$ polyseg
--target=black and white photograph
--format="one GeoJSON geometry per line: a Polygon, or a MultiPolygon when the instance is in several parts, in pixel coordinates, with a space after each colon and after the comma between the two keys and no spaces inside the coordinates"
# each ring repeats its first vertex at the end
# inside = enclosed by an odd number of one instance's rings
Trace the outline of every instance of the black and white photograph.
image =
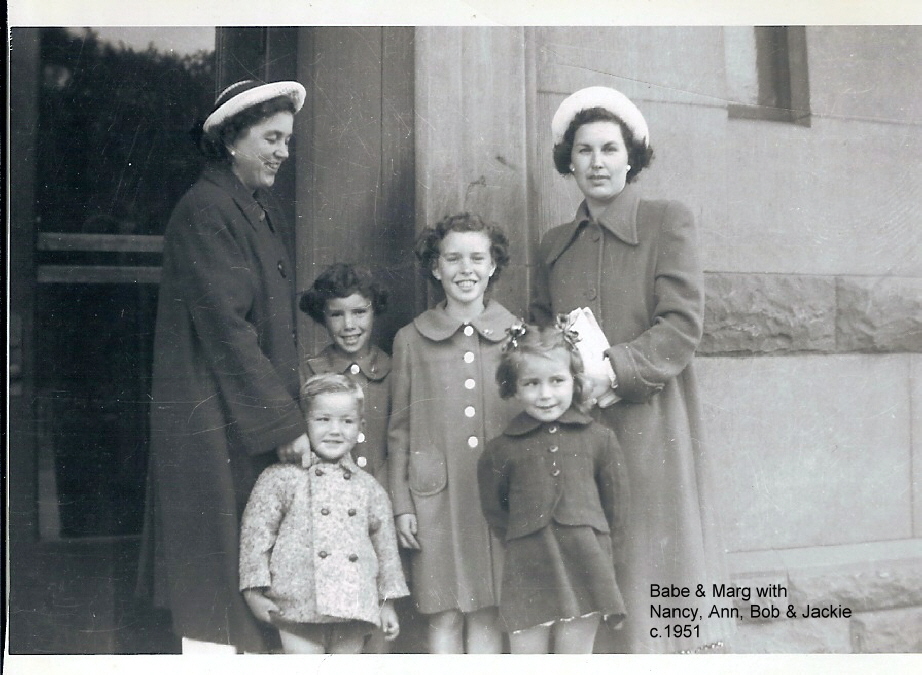
{"type": "Polygon", "coordinates": [[[886,23],[821,14],[809,20],[624,18],[605,8],[600,21],[491,16],[487,3],[446,3],[445,14],[316,17],[305,10],[281,21],[265,7],[238,20],[214,14],[120,20],[73,10],[39,20],[18,1],[8,35],[7,234],[6,657],[13,672],[91,672],[94,662],[62,657],[116,657],[109,669],[230,667],[376,669],[509,668],[504,657],[426,661],[414,655],[581,654],[566,667],[730,671],[918,671],[922,649],[922,105],[920,16],[886,23]],[[280,658],[292,654],[332,655],[329,661],[280,658]]]}

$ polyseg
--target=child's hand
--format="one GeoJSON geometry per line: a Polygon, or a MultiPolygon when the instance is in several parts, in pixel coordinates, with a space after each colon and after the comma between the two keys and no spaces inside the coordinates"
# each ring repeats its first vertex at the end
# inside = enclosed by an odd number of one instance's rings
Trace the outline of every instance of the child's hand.
{"type": "Polygon", "coordinates": [[[302,461],[302,457],[305,453],[310,454],[311,450],[310,443],[307,435],[303,434],[289,443],[278,446],[276,450],[279,461],[287,463],[296,463],[302,461]]]}
{"type": "Polygon", "coordinates": [[[380,626],[384,634],[385,640],[392,641],[399,635],[399,621],[395,610],[391,601],[386,601],[381,608],[380,617],[380,626]]]}
{"type": "Polygon", "coordinates": [[[398,541],[401,547],[420,551],[421,547],[416,537],[417,531],[417,519],[415,514],[402,514],[395,517],[395,526],[397,533],[398,541]]]}
{"type": "Polygon", "coordinates": [[[247,589],[242,592],[246,603],[255,617],[262,622],[271,623],[270,613],[279,613],[279,608],[272,600],[266,597],[264,591],[260,589],[247,589]]]}

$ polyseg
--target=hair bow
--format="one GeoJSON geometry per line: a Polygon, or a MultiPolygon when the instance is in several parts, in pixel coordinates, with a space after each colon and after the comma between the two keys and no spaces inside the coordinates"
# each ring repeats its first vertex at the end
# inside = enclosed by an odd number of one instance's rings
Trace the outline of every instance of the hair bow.
{"type": "Polygon", "coordinates": [[[518,341],[524,337],[527,331],[525,324],[518,322],[505,330],[509,338],[503,348],[503,352],[518,348],[518,341]]]}
{"type": "Polygon", "coordinates": [[[556,327],[560,332],[571,350],[576,348],[576,344],[581,339],[578,332],[572,328],[572,322],[568,314],[558,314],[556,317],[556,327]]]}

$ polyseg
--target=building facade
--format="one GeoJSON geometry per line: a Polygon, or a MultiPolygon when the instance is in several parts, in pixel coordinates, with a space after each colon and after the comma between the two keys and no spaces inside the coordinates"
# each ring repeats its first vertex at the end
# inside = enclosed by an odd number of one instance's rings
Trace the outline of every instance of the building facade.
{"type": "MultiPolygon", "coordinates": [[[[298,286],[305,289],[324,266],[339,259],[366,264],[387,280],[396,299],[381,326],[382,343],[434,299],[415,273],[411,250],[415,231],[454,211],[473,210],[502,225],[511,237],[513,261],[496,292],[507,308],[525,314],[532,262],[542,233],[572,217],[579,200],[576,185],[554,173],[549,122],[560,100],[579,87],[609,85],[632,97],[647,119],[657,157],[636,183],[645,195],[682,200],[697,216],[707,288],[705,333],[698,360],[710,452],[717,471],[730,571],[727,586],[784,589],[786,596],[722,603],[741,612],[734,652],[922,652],[922,148],[922,100],[912,66],[922,54],[922,29],[906,26],[813,26],[782,28],[666,27],[401,27],[217,29],[216,88],[252,73],[268,79],[296,78],[308,87],[308,100],[296,123],[297,147],[277,190],[287,199],[297,227],[298,286]],[[828,617],[801,616],[807,607],[843,609],[828,617]],[[760,604],[766,615],[752,619],[751,604],[760,604]]],[[[79,652],[78,632],[135,610],[125,601],[132,539],[43,538],[39,524],[41,427],[36,412],[36,345],[47,338],[34,318],[40,289],[57,282],[36,243],[35,207],[36,125],[41,61],[34,30],[16,29],[11,52],[11,158],[20,171],[11,174],[11,603],[23,612],[11,626],[11,651],[79,652]],[[49,587],[40,560],[82,559],[88,549],[104,566],[104,593],[82,601],[79,564],[49,587]],[[69,598],[73,607],[53,621],[40,618],[69,598]]],[[[163,643],[161,617],[144,616],[151,629],[121,639],[116,630],[88,647],[89,651],[135,651],[163,643]]],[[[156,269],[143,276],[80,282],[113,289],[126,282],[156,287],[156,269]]],[[[323,338],[305,318],[298,334],[305,354],[323,345],[323,338]]]]}

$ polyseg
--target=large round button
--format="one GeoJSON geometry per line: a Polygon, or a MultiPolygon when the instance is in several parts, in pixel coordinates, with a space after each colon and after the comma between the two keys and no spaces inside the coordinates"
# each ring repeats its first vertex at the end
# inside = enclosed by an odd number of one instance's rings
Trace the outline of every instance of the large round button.
{"type": "Polygon", "coordinates": [[[463,360],[467,363],[469,364],[474,362],[475,356],[473,352],[469,351],[463,355],[463,360]]]}
{"type": "Polygon", "coordinates": [[[358,559],[358,555],[353,553],[349,555],[348,558],[350,562],[356,562],[358,559]]]}
{"type": "Polygon", "coordinates": [[[472,436],[468,438],[468,444],[470,448],[477,448],[479,444],[479,440],[477,436],[472,436]]]}
{"type": "Polygon", "coordinates": [[[326,558],[328,555],[329,554],[325,551],[321,550],[318,554],[318,556],[322,559],[326,558]]]}
{"type": "Polygon", "coordinates": [[[600,232],[596,229],[594,228],[590,230],[590,239],[595,242],[599,240],[600,238],[600,232]]]}
{"type": "Polygon", "coordinates": [[[589,299],[591,300],[596,298],[597,294],[597,292],[595,288],[590,288],[585,291],[585,296],[589,299]]]}
{"type": "Polygon", "coordinates": [[[471,418],[475,416],[476,412],[474,407],[472,406],[468,406],[464,409],[464,413],[466,417],[471,418]]]}
{"type": "Polygon", "coordinates": [[[551,471],[551,475],[555,477],[559,476],[560,474],[560,470],[556,468],[555,468],[551,471]]]}
{"type": "Polygon", "coordinates": [[[469,337],[473,335],[474,333],[474,329],[472,326],[468,325],[464,327],[464,334],[469,337]]]}
{"type": "Polygon", "coordinates": [[[319,468],[316,468],[315,470],[315,474],[318,476],[323,476],[324,474],[323,470],[319,468]]]}
{"type": "Polygon", "coordinates": [[[356,515],[357,512],[355,508],[351,508],[347,511],[347,515],[351,517],[356,515]]]}
{"type": "Polygon", "coordinates": [[[548,429],[549,433],[553,434],[557,433],[558,429],[559,428],[555,425],[551,425],[548,429]]]}
{"type": "Polygon", "coordinates": [[[556,453],[559,449],[560,448],[556,445],[549,447],[549,452],[554,453],[556,453]]]}
{"type": "Polygon", "coordinates": [[[367,459],[363,456],[359,456],[356,461],[356,464],[361,468],[365,468],[367,465],[367,459]]]}
{"type": "Polygon", "coordinates": [[[344,480],[348,480],[351,479],[352,475],[353,474],[349,471],[345,471],[343,475],[344,480]]]}
{"type": "Polygon", "coordinates": [[[349,369],[351,374],[355,375],[359,374],[360,370],[360,366],[356,364],[352,364],[349,369]]]}
{"type": "Polygon", "coordinates": [[[464,385],[465,388],[470,390],[475,388],[476,384],[475,380],[473,378],[469,378],[465,380],[464,385]]]}
{"type": "Polygon", "coordinates": [[[327,508],[322,508],[321,510],[321,514],[325,516],[329,515],[330,513],[329,509],[327,508]]]}

